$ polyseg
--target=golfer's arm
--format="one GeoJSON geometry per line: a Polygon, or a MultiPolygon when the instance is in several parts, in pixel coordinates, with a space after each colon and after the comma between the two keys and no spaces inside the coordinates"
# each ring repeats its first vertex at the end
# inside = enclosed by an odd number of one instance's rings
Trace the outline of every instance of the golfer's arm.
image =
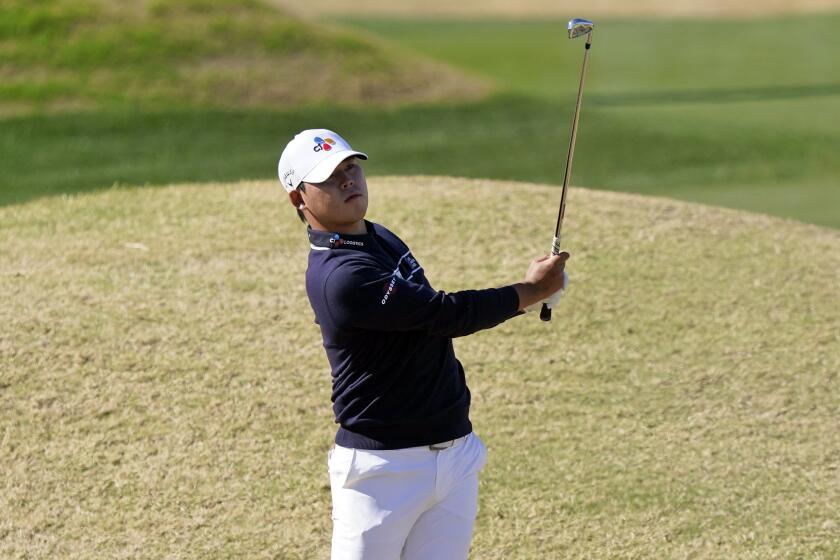
{"type": "Polygon", "coordinates": [[[338,268],[325,279],[324,290],[326,307],[334,323],[342,326],[370,330],[405,331],[419,330],[434,335],[455,338],[493,327],[519,314],[518,296],[514,286],[454,292],[435,291],[430,285],[408,281],[370,266],[338,268]]]}

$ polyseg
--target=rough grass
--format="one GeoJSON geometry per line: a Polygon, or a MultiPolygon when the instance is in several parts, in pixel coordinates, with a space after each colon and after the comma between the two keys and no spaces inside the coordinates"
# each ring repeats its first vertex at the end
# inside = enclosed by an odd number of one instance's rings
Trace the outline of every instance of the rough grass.
{"type": "Polygon", "coordinates": [[[479,80],[469,79],[443,65],[391,51],[388,47],[349,31],[309,24],[258,0],[158,0],[113,3],[94,0],[3,0],[0,4],[0,113],[136,107],[269,107],[277,109],[304,104],[358,104],[362,102],[400,103],[480,96],[485,90],[479,80]]]}
{"type": "MultiPolygon", "coordinates": [[[[838,431],[840,350],[840,232],[798,223],[681,202],[577,189],[571,190],[565,228],[572,285],[550,325],[530,315],[455,343],[474,394],[473,419],[491,454],[481,481],[481,505],[473,548],[473,558],[836,558],[840,553],[840,435],[838,431]]],[[[113,190],[0,207],[0,558],[327,558],[329,534],[329,501],[326,454],[333,432],[327,363],[302,283],[309,244],[276,181],[113,190]]],[[[548,247],[556,210],[556,187],[434,178],[371,179],[371,218],[390,226],[410,244],[438,290],[503,285],[518,280],[531,257],[548,247]]]]}

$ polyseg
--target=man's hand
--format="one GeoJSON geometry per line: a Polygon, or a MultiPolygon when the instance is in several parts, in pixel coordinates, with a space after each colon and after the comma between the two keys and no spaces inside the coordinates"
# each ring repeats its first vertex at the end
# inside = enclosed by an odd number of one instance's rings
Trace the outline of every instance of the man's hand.
{"type": "Polygon", "coordinates": [[[540,301],[529,306],[523,310],[528,313],[540,309],[542,304],[546,304],[553,309],[557,304],[567,288],[568,287],[569,279],[568,273],[564,270],[563,274],[564,276],[563,288],[562,288],[548,297],[540,301]]]}
{"type": "Polygon", "coordinates": [[[565,287],[566,274],[564,270],[565,264],[570,255],[566,251],[556,255],[547,255],[536,259],[532,261],[526,274],[524,282],[513,285],[519,296],[519,310],[525,310],[529,307],[555,295],[565,287]]]}

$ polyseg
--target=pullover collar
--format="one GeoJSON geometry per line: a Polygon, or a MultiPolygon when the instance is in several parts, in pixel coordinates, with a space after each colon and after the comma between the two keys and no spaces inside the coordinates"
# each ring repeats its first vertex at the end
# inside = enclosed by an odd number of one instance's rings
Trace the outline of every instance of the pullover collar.
{"type": "Polygon", "coordinates": [[[318,230],[314,230],[311,226],[307,226],[307,232],[310,243],[311,249],[320,251],[329,250],[340,248],[361,250],[367,252],[372,242],[373,225],[368,221],[364,220],[365,225],[367,232],[364,234],[358,234],[352,235],[318,230]]]}

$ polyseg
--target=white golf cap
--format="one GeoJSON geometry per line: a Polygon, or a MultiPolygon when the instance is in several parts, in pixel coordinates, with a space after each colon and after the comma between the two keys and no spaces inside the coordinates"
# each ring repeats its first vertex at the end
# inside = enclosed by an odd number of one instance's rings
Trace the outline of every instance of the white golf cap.
{"type": "Polygon", "coordinates": [[[353,150],[349,144],[338,134],[326,129],[313,129],[300,132],[289,142],[281,154],[278,166],[278,176],[287,192],[292,192],[304,181],[312,183],[319,183],[328,179],[339,164],[346,159],[354,156],[364,159],[368,159],[366,154],[353,150]]]}

